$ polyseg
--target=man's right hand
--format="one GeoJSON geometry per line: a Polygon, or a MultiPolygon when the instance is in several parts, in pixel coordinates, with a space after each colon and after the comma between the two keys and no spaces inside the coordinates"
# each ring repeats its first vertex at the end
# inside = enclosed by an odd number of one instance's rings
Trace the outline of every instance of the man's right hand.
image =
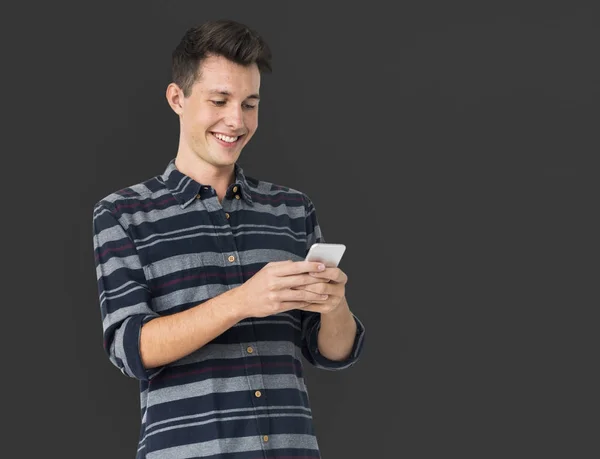
{"type": "Polygon", "coordinates": [[[295,290],[294,288],[326,281],[328,280],[310,276],[309,272],[320,272],[319,262],[297,261],[270,262],[237,289],[242,298],[243,311],[239,311],[243,318],[250,317],[264,317],[294,309],[305,307],[312,303],[318,303],[326,300],[328,295],[323,296],[319,294],[305,290],[295,290]]]}

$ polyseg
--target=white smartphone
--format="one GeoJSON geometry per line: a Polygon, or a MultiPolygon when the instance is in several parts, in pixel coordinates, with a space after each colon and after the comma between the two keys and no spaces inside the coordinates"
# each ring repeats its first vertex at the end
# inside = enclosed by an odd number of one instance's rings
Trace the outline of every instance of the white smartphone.
{"type": "Polygon", "coordinates": [[[305,258],[305,261],[316,261],[324,263],[326,267],[337,267],[339,264],[346,249],[345,244],[327,243],[315,243],[310,248],[305,258]]]}

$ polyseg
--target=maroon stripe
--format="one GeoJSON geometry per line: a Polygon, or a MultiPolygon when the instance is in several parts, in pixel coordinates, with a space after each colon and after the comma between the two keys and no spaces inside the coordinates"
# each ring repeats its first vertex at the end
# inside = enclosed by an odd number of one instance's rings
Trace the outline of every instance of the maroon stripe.
{"type": "Polygon", "coordinates": [[[133,244],[126,244],[128,245],[120,246],[121,247],[108,248],[104,251],[98,254],[97,254],[95,258],[98,259],[103,256],[110,252],[116,252],[128,249],[133,248],[133,244]]]}

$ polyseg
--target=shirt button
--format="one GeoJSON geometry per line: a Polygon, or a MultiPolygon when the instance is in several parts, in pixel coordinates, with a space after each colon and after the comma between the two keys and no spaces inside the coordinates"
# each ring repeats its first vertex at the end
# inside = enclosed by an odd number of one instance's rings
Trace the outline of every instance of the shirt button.
{"type": "Polygon", "coordinates": [[[229,255],[228,260],[231,262],[235,261],[235,257],[234,256],[230,256],[229,255]]]}
{"type": "Polygon", "coordinates": [[[230,214],[228,213],[225,214],[227,219],[231,218],[230,217],[230,214]]]}
{"type": "Polygon", "coordinates": [[[261,397],[262,393],[261,392],[257,390],[255,393],[255,395],[257,398],[261,397]]]}
{"type": "Polygon", "coordinates": [[[269,438],[268,435],[264,435],[262,438],[264,442],[268,442],[269,438]]]}
{"type": "Polygon", "coordinates": [[[236,186],[234,186],[232,191],[235,193],[236,192],[237,192],[238,187],[236,186]]]}
{"type": "Polygon", "coordinates": [[[247,346],[247,353],[251,354],[252,352],[253,354],[253,349],[250,345],[248,348],[247,346]]]}
{"type": "Polygon", "coordinates": [[[235,198],[239,200],[240,198],[240,196],[236,194],[235,197],[235,198]]]}
{"type": "Polygon", "coordinates": [[[196,199],[201,199],[201,195],[199,194],[197,194],[196,197],[196,199]]]}

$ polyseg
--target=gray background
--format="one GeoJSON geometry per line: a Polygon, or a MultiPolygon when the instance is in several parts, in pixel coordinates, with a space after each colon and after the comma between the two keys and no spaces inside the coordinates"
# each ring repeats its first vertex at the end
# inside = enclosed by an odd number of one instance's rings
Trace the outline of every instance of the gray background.
{"type": "Polygon", "coordinates": [[[31,2],[3,7],[3,225],[3,381],[6,451],[13,441],[17,452],[5,457],[134,458],[139,426],[137,382],[118,373],[104,354],[93,261],[91,217],[93,203],[113,191],[161,173],[177,150],[178,122],[163,96],[170,79],[170,54],[187,27],[224,16],[244,22],[262,33],[274,51],[274,73],[263,78],[259,129],[239,160],[248,175],[300,189],[313,199],[327,240],[348,245],[341,267],[348,275],[347,300],[368,328],[364,358],[352,369],[336,373],[306,370],[319,442],[325,459],[378,458],[598,458],[598,414],[597,337],[591,312],[597,298],[597,234],[599,87],[598,45],[600,41],[597,11],[565,2],[560,7],[446,2],[364,3],[147,1],[140,2],[31,2]]]}

